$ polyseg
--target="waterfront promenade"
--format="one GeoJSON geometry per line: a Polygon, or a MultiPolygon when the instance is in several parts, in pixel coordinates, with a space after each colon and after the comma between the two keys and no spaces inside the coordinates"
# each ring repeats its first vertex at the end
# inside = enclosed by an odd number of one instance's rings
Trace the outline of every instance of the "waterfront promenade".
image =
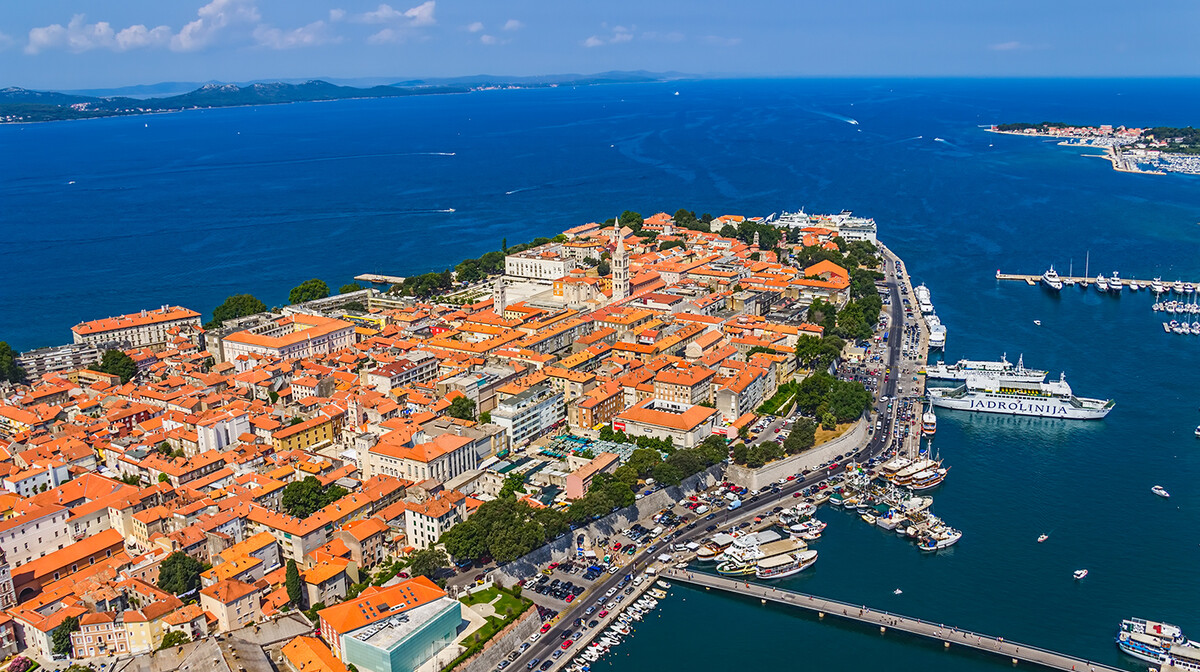
{"type": "Polygon", "coordinates": [[[814,612],[820,617],[832,616],[878,627],[882,633],[894,630],[942,642],[945,647],[959,646],[1010,658],[1014,663],[1021,661],[1057,670],[1080,672],[1124,672],[1118,669],[1083,659],[985,634],[965,630],[897,614],[765,585],[676,569],[667,569],[660,572],[664,578],[705,588],[722,590],[740,595],[792,606],[814,612]]]}

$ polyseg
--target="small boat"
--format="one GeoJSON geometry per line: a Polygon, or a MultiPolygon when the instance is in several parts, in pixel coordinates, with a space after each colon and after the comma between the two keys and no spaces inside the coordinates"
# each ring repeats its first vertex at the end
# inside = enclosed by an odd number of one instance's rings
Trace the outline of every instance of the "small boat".
{"type": "Polygon", "coordinates": [[[1080,580],[1088,576],[1089,572],[1087,569],[1074,570],[1073,575],[1075,580],[1080,580]]]}
{"type": "Polygon", "coordinates": [[[1042,324],[1040,320],[1035,319],[1034,322],[1035,325],[1040,326],[1042,324]]]}
{"type": "Polygon", "coordinates": [[[863,521],[873,525],[876,523],[876,517],[869,513],[865,513],[860,515],[860,517],[863,521]]]}
{"type": "Polygon", "coordinates": [[[1042,533],[1044,534],[1039,535],[1037,539],[1037,543],[1042,543],[1046,541],[1049,537],[1049,536],[1050,535],[1042,533]]]}
{"type": "Polygon", "coordinates": [[[1170,496],[1169,492],[1166,489],[1159,485],[1154,485],[1151,490],[1152,492],[1160,497],[1165,498],[1169,498],[1170,496]]]}
{"type": "Polygon", "coordinates": [[[893,593],[896,595],[900,595],[904,592],[900,589],[898,588],[893,591],[893,593]]]}
{"type": "Polygon", "coordinates": [[[671,588],[671,584],[664,580],[659,580],[655,582],[658,586],[665,590],[671,588]]]}
{"type": "Polygon", "coordinates": [[[1200,438],[1200,426],[1197,426],[1194,433],[1197,438],[1200,438]]]}

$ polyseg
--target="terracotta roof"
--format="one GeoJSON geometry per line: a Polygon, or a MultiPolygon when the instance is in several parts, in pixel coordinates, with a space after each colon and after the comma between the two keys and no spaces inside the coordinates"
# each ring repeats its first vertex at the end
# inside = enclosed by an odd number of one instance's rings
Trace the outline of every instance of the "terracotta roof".
{"type": "Polygon", "coordinates": [[[251,584],[236,580],[223,580],[208,587],[201,589],[200,593],[216,600],[223,604],[229,604],[246,596],[257,592],[259,588],[251,584]]]}
{"type": "Polygon", "coordinates": [[[340,635],[359,629],[369,624],[418,606],[432,602],[447,595],[444,591],[437,587],[428,577],[421,576],[387,588],[370,588],[354,600],[350,600],[318,612],[319,619],[330,626],[332,631],[340,635]]]}

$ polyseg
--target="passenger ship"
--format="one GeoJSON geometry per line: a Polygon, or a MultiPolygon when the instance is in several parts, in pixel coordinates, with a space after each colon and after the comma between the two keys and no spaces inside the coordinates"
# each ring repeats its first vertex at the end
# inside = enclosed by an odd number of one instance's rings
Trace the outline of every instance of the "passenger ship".
{"type": "Polygon", "coordinates": [[[775,579],[793,575],[802,571],[815,563],[819,553],[814,550],[805,550],[800,552],[777,556],[758,561],[755,572],[757,579],[775,579]]]}
{"type": "Polygon", "coordinates": [[[1048,375],[1048,371],[1025,368],[1023,364],[1023,354],[1015,365],[1007,360],[1003,354],[1000,361],[987,361],[962,359],[953,365],[947,366],[943,361],[926,368],[926,379],[933,380],[965,381],[968,376],[974,374],[989,374],[1002,377],[1005,381],[1026,382],[1037,383],[1042,381],[1048,375]]]}
{"type": "MultiPolygon", "coordinates": [[[[1121,651],[1136,658],[1149,662],[1156,663],[1174,647],[1195,647],[1185,636],[1179,627],[1170,624],[1134,618],[1122,620],[1117,635],[1116,642],[1121,651]]],[[[1196,653],[1200,654],[1200,649],[1195,649],[1196,653]]]]}
{"type": "Polygon", "coordinates": [[[930,388],[929,393],[933,406],[951,409],[1026,416],[1091,420],[1104,418],[1113,408],[1115,401],[1076,397],[1062,375],[1058,381],[1025,383],[994,376],[973,374],[968,376],[964,384],[954,388],[930,388]]]}

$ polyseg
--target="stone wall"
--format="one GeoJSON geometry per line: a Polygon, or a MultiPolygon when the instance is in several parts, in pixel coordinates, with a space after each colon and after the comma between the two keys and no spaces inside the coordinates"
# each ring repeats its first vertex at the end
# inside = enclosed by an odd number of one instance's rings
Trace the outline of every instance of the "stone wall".
{"type": "Polygon", "coordinates": [[[753,490],[758,490],[789,475],[799,473],[806,469],[812,469],[842,453],[853,452],[866,443],[869,420],[860,419],[842,435],[824,444],[815,447],[805,452],[768,464],[756,469],[734,464],[729,465],[726,474],[726,480],[753,490]]]}
{"type": "Polygon", "coordinates": [[[464,661],[453,669],[457,672],[486,672],[492,670],[512,651],[518,647],[528,637],[538,630],[541,624],[536,607],[531,607],[514,623],[510,624],[487,642],[483,651],[464,661]]]}
{"type": "Polygon", "coordinates": [[[684,480],[680,485],[663,489],[636,501],[634,505],[621,509],[586,526],[575,530],[492,572],[496,582],[508,588],[521,579],[535,575],[539,567],[557,559],[564,559],[575,555],[575,537],[583,533],[590,539],[610,536],[616,532],[628,528],[640,519],[653,514],[721,480],[726,465],[722,462],[684,480]]]}

